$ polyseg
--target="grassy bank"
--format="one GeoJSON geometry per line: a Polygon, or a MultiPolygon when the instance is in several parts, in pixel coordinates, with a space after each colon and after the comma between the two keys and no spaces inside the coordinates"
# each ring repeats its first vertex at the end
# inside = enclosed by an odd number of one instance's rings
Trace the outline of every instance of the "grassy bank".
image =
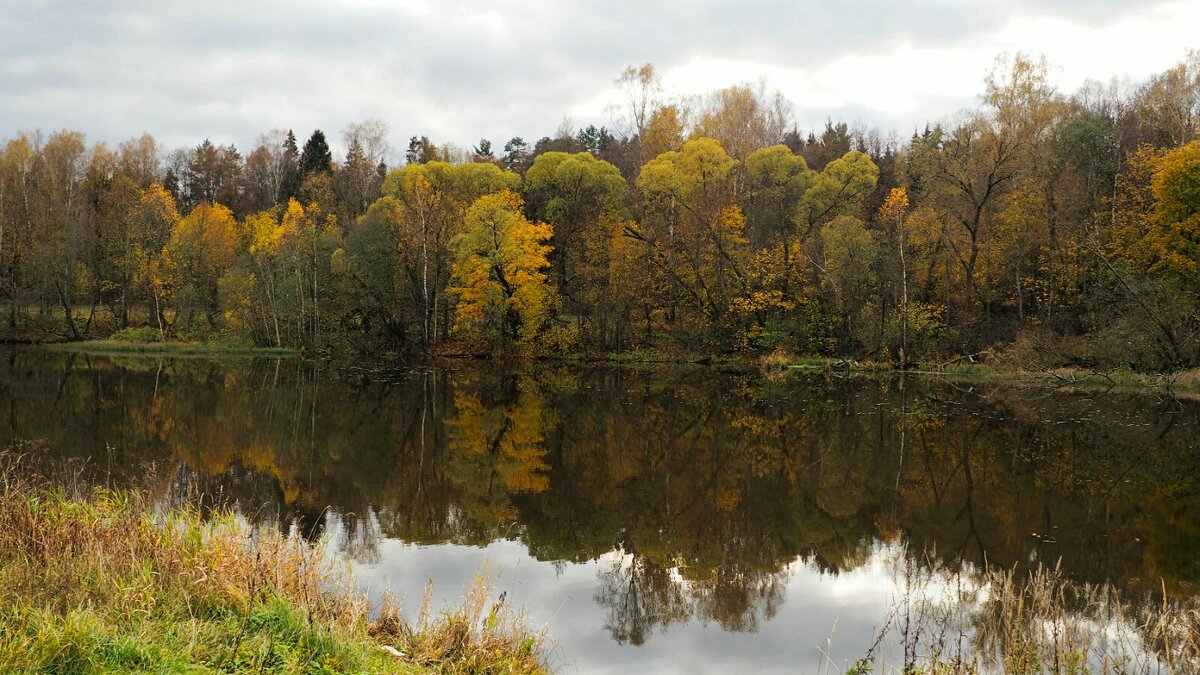
{"type": "Polygon", "coordinates": [[[47,348],[54,350],[107,355],[178,356],[219,356],[290,357],[298,355],[298,351],[285,348],[273,348],[251,347],[210,343],[174,341],[154,342],[133,342],[117,340],[94,340],[92,341],[68,342],[45,344],[47,348]]]}
{"type": "Polygon", "coordinates": [[[1188,393],[1200,393],[1200,368],[1167,373],[1138,373],[1126,367],[1111,369],[1092,369],[1061,367],[1036,370],[1010,365],[956,361],[949,363],[919,363],[906,370],[901,370],[891,363],[819,357],[799,357],[787,354],[774,353],[763,356],[757,361],[760,368],[768,371],[835,372],[876,374],[889,373],[958,381],[1024,382],[1096,390],[1155,390],[1188,393]]]}
{"type": "Polygon", "coordinates": [[[258,347],[227,335],[215,334],[204,340],[166,339],[154,328],[139,326],[117,331],[106,339],[44,343],[48,349],[78,353],[124,356],[193,356],[216,357],[226,356],[235,357],[289,357],[299,355],[299,351],[288,348],[258,347]]]}
{"type": "Polygon", "coordinates": [[[100,489],[79,493],[64,482],[31,477],[27,468],[10,456],[0,456],[0,672],[48,673],[195,672],[255,673],[544,672],[544,636],[528,631],[514,612],[490,603],[485,579],[479,579],[462,606],[433,616],[426,602],[416,623],[408,623],[395,605],[389,602],[374,616],[347,569],[322,547],[271,530],[254,530],[232,513],[203,518],[195,509],[159,509],[141,493],[100,489]]]}
{"type": "Polygon", "coordinates": [[[1041,370],[1026,370],[1018,368],[992,366],[981,364],[928,365],[914,372],[927,376],[960,379],[1035,381],[1054,385],[1121,390],[1157,389],[1184,392],[1200,392],[1200,369],[1195,369],[1166,373],[1139,373],[1126,368],[1107,369],[1057,368],[1041,370]]]}

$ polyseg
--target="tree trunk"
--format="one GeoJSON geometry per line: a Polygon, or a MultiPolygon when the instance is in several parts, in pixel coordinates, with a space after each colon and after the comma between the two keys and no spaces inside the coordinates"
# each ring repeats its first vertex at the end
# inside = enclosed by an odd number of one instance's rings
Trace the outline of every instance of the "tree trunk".
{"type": "Polygon", "coordinates": [[[73,310],[70,303],[60,282],[56,280],[54,283],[62,306],[64,310],[67,324],[71,332],[72,337],[76,340],[82,340],[73,320],[73,310]]]}

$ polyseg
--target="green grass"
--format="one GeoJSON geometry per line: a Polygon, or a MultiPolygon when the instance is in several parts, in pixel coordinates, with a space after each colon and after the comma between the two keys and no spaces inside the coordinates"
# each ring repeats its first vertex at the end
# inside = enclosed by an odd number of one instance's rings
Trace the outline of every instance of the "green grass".
{"type": "Polygon", "coordinates": [[[91,354],[188,356],[190,355],[296,357],[300,352],[289,348],[251,347],[213,343],[172,341],[160,342],[129,342],[112,339],[75,342],[52,343],[44,346],[49,349],[91,354]]]}
{"type": "Polygon", "coordinates": [[[481,576],[461,607],[432,616],[426,600],[417,623],[411,624],[388,602],[375,619],[346,567],[321,545],[281,534],[274,527],[255,530],[231,512],[203,518],[195,509],[160,510],[145,493],[102,489],[77,494],[68,484],[35,477],[22,462],[0,454],[0,673],[275,673],[544,672],[544,635],[527,630],[519,615],[491,601],[485,578],[481,576]]]}
{"type": "Polygon", "coordinates": [[[300,354],[297,350],[286,348],[258,347],[227,335],[217,335],[215,339],[200,341],[181,339],[164,339],[158,330],[149,326],[133,326],[118,331],[106,339],[68,342],[46,343],[46,347],[55,350],[94,354],[148,356],[246,356],[289,357],[300,354]]]}
{"type": "Polygon", "coordinates": [[[343,635],[310,623],[306,617],[285,601],[277,599],[259,601],[244,612],[198,617],[167,609],[117,618],[103,608],[80,607],[59,611],[46,608],[0,608],[0,669],[4,672],[56,673],[229,672],[240,673],[297,673],[424,672],[421,668],[386,655],[365,636],[343,635]]]}

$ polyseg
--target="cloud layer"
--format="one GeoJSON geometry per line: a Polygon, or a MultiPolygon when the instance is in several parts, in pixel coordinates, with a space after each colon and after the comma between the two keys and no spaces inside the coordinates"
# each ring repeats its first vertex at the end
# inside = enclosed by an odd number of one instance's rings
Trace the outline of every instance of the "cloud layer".
{"type": "Polygon", "coordinates": [[[0,26],[0,136],[22,129],[79,128],[93,139],[114,142],[149,130],[168,145],[190,145],[205,137],[246,146],[263,130],[292,126],[302,138],[318,126],[333,136],[348,123],[375,116],[389,123],[396,146],[415,133],[464,145],[486,136],[499,144],[515,134],[533,138],[552,133],[566,114],[578,124],[609,122],[605,106],[619,99],[612,82],[625,65],[655,63],[670,90],[689,95],[759,77],[791,99],[801,128],[819,125],[828,117],[856,120],[904,133],[925,120],[941,118],[971,103],[992,60],[1001,51],[1045,54],[1058,68],[1059,84],[1070,91],[1088,78],[1142,78],[1182,59],[1200,19],[1198,3],[1109,0],[1042,3],[933,0],[798,2],[794,0],[610,2],[381,0],[145,3],[133,0],[8,1],[0,26]]]}

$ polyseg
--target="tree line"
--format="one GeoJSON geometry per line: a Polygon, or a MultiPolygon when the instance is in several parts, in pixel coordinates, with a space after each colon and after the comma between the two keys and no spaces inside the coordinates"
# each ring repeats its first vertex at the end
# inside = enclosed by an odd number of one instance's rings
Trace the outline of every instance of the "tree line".
{"type": "Polygon", "coordinates": [[[617,81],[626,98],[609,128],[561,129],[531,145],[513,137],[499,151],[485,138],[468,150],[413,136],[401,166],[389,167],[388,126],[379,120],[349,125],[342,134],[345,153],[336,162],[324,133],[315,130],[301,148],[291,130],[264,133],[250,154],[206,141],[193,148],[167,152],[148,134],[110,148],[73,131],[19,133],[0,150],[0,308],[9,340],[83,339],[121,333],[167,339],[228,340],[265,346],[425,354],[451,353],[786,352],[871,358],[901,364],[979,354],[1035,365],[1131,366],[1149,371],[1193,367],[1200,360],[1200,57],[1192,51],[1182,63],[1132,88],[1091,84],[1069,96],[1053,88],[1044,62],[1020,56],[998,59],[976,107],[916,132],[907,140],[830,120],[819,133],[799,133],[786,100],[762,86],[735,85],[698,98],[668,97],[653,66],[629,67],[617,81]]]}

